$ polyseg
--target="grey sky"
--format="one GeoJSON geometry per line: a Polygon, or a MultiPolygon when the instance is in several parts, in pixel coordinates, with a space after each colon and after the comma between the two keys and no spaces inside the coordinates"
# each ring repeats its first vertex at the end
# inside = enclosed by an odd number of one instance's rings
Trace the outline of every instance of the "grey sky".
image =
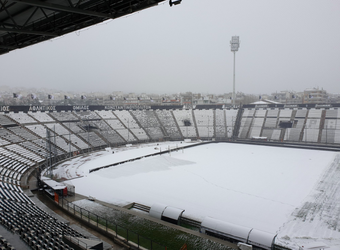
{"type": "Polygon", "coordinates": [[[197,92],[218,94],[232,91],[233,55],[230,51],[229,43],[233,35],[240,35],[241,45],[236,55],[236,90],[251,94],[261,94],[284,90],[302,91],[307,88],[315,87],[324,88],[329,92],[340,93],[340,0],[284,0],[279,1],[265,0],[183,0],[180,5],[170,7],[167,1],[156,7],[99,25],[49,41],[0,56],[0,85],[35,87],[39,88],[43,87],[69,91],[101,91],[109,93],[113,91],[159,93],[197,92]]]}

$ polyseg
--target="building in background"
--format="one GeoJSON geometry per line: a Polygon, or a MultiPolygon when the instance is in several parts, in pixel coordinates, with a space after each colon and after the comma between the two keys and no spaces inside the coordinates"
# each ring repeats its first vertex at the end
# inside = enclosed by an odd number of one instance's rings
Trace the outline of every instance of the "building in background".
{"type": "Polygon", "coordinates": [[[303,93],[303,98],[302,103],[306,104],[311,103],[326,103],[328,98],[327,92],[325,90],[317,88],[313,88],[309,89],[306,89],[303,93]]]}

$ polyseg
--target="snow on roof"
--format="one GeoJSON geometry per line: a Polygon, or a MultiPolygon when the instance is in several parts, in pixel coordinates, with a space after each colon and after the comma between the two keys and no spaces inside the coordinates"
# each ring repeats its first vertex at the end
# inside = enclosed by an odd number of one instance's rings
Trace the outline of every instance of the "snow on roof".
{"type": "Polygon", "coordinates": [[[262,101],[257,101],[250,104],[260,105],[263,104],[268,104],[268,102],[262,101]]]}
{"type": "Polygon", "coordinates": [[[252,104],[256,105],[260,105],[275,104],[281,104],[280,102],[276,102],[271,100],[266,99],[264,100],[263,100],[251,103],[252,104]]]}
{"type": "Polygon", "coordinates": [[[180,219],[179,218],[185,210],[172,207],[166,207],[163,213],[163,216],[169,218],[176,220],[180,219]]]}
{"type": "Polygon", "coordinates": [[[251,243],[254,242],[259,243],[265,247],[267,247],[271,248],[272,245],[276,236],[275,234],[270,233],[262,231],[255,229],[253,229],[250,234],[248,240],[249,244],[253,244],[251,243]]]}
{"type": "Polygon", "coordinates": [[[219,220],[211,217],[205,217],[201,224],[202,227],[209,228],[225,234],[234,236],[238,239],[246,240],[248,237],[249,233],[251,230],[251,228],[246,227],[219,220]]]}
{"type": "Polygon", "coordinates": [[[168,206],[165,205],[160,203],[156,203],[152,205],[149,211],[149,215],[152,217],[159,219],[161,219],[161,217],[165,208],[168,206]]]}
{"type": "Polygon", "coordinates": [[[41,179],[44,183],[50,187],[55,190],[58,190],[66,188],[67,187],[63,184],[55,181],[47,177],[42,177],[41,179]]]}

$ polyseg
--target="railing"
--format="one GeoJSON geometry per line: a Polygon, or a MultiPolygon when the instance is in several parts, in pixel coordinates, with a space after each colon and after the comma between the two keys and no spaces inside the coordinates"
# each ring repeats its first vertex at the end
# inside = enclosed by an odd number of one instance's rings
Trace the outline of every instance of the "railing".
{"type": "Polygon", "coordinates": [[[69,236],[64,236],[65,238],[73,244],[83,249],[88,249],[88,245],[85,242],[81,241],[81,239],[69,236]]]}
{"type": "Polygon", "coordinates": [[[102,231],[104,231],[114,237],[115,237],[133,247],[136,249],[166,250],[168,248],[148,238],[141,236],[140,234],[119,225],[81,207],[74,204],[70,202],[64,198],[58,200],[58,205],[70,213],[74,216],[80,218],[81,220],[102,231]]]}

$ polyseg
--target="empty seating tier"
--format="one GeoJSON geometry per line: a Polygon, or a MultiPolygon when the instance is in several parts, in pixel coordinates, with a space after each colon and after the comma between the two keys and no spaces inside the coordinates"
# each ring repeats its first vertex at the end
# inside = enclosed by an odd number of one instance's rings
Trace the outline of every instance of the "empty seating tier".
{"type": "Polygon", "coordinates": [[[222,138],[226,137],[226,126],[224,110],[220,109],[216,109],[215,112],[215,136],[218,138],[222,138]]]}
{"type": "Polygon", "coordinates": [[[13,145],[6,146],[7,149],[19,154],[24,157],[34,161],[36,162],[40,162],[44,160],[44,158],[24,148],[19,145],[15,144],[11,144],[13,145]]]}
{"type": "Polygon", "coordinates": [[[9,125],[13,125],[16,124],[16,123],[4,115],[2,114],[0,114],[0,125],[5,126],[9,125]]]}
{"type": "Polygon", "coordinates": [[[32,117],[31,118],[28,114],[19,112],[20,113],[15,113],[11,112],[6,115],[11,118],[20,124],[37,123],[37,121],[35,121],[32,117]]]}
{"type": "Polygon", "coordinates": [[[78,111],[80,112],[75,112],[73,113],[77,116],[81,118],[80,119],[84,121],[94,119],[100,119],[100,117],[93,111],[78,111]]]}
{"type": "Polygon", "coordinates": [[[99,131],[99,132],[110,144],[115,145],[123,144],[125,142],[117,132],[113,130],[109,131],[99,131]]]}
{"type": "Polygon", "coordinates": [[[24,127],[17,126],[15,127],[8,127],[8,130],[12,131],[15,134],[27,140],[34,140],[39,138],[33,134],[28,130],[24,127]]]}
{"type": "Polygon", "coordinates": [[[124,125],[125,127],[129,129],[134,128],[140,128],[140,127],[135,120],[127,110],[124,110],[120,111],[114,111],[114,113],[117,117],[124,125]]]}
{"type": "Polygon", "coordinates": [[[55,121],[52,117],[48,115],[48,113],[37,111],[39,112],[29,112],[28,114],[35,119],[42,123],[48,122],[52,122],[55,121]]]}
{"type": "Polygon", "coordinates": [[[214,135],[215,132],[214,129],[214,114],[213,110],[194,110],[194,114],[196,122],[198,133],[199,137],[204,138],[216,137],[214,135]]]}
{"type": "Polygon", "coordinates": [[[103,110],[101,111],[96,111],[97,114],[104,119],[112,119],[110,118],[116,119],[116,117],[112,112],[112,111],[107,110],[103,110]]]}
{"type": "Polygon", "coordinates": [[[71,112],[53,112],[48,114],[50,115],[55,119],[59,121],[75,121],[80,120],[71,112]]]}
{"type": "MultiPolygon", "coordinates": [[[[49,128],[51,132],[55,132],[58,135],[67,135],[71,133],[71,131],[67,130],[65,127],[58,123],[51,123],[44,125],[49,128]]],[[[50,134],[53,135],[53,133],[50,134]]]]}
{"type": "Polygon", "coordinates": [[[81,137],[91,145],[94,147],[96,147],[101,146],[106,144],[96,133],[92,132],[85,132],[83,133],[82,133],[77,134],[81,137]]]}
{"type": "Polygon", "coordinates": [[[155,140],[164,138],[164,135],[160,127],[162,127],[161,126],[153,110],[134,110],[136,111],[131,111],[131,114],[135,117],[137,121],[140,125],[148,134],[151,138],[151,139],[155,140]]]}
{"type": "Polygon", "coordinates": [[[38,124],[34,125],[27,125],[26,128],[31,131],[35,134],[41,137],[41,138],[45,138],[46,136],[46,132],[47,128],[42,125],[38,124]]]}
{"type": "Polygon", "coordinates": [[[172,139],[181,139],[182,137],[180,133],[175,120],[170,110],[156,110],[155,112],[159,119],[162,126],[163,126],[168,137],[172,139]]]}
{"type": "Polygon", "coordinates": [[[16,143],[24,141],[24,139],[23,139],[17,135],[15,134],[14,134],[8,130],[3,128],[0,128],[0,136],[1,138],[6,140],[12,143],[16,143]]]}
{"type": "Polygon", "coordinates": [[[177,110],[173,110],[173,113],[180,130],[184,138],[197,138],[197,136],[194,119],[192,114],[192,110],[179,110],[175,109],[177,110]]]}

